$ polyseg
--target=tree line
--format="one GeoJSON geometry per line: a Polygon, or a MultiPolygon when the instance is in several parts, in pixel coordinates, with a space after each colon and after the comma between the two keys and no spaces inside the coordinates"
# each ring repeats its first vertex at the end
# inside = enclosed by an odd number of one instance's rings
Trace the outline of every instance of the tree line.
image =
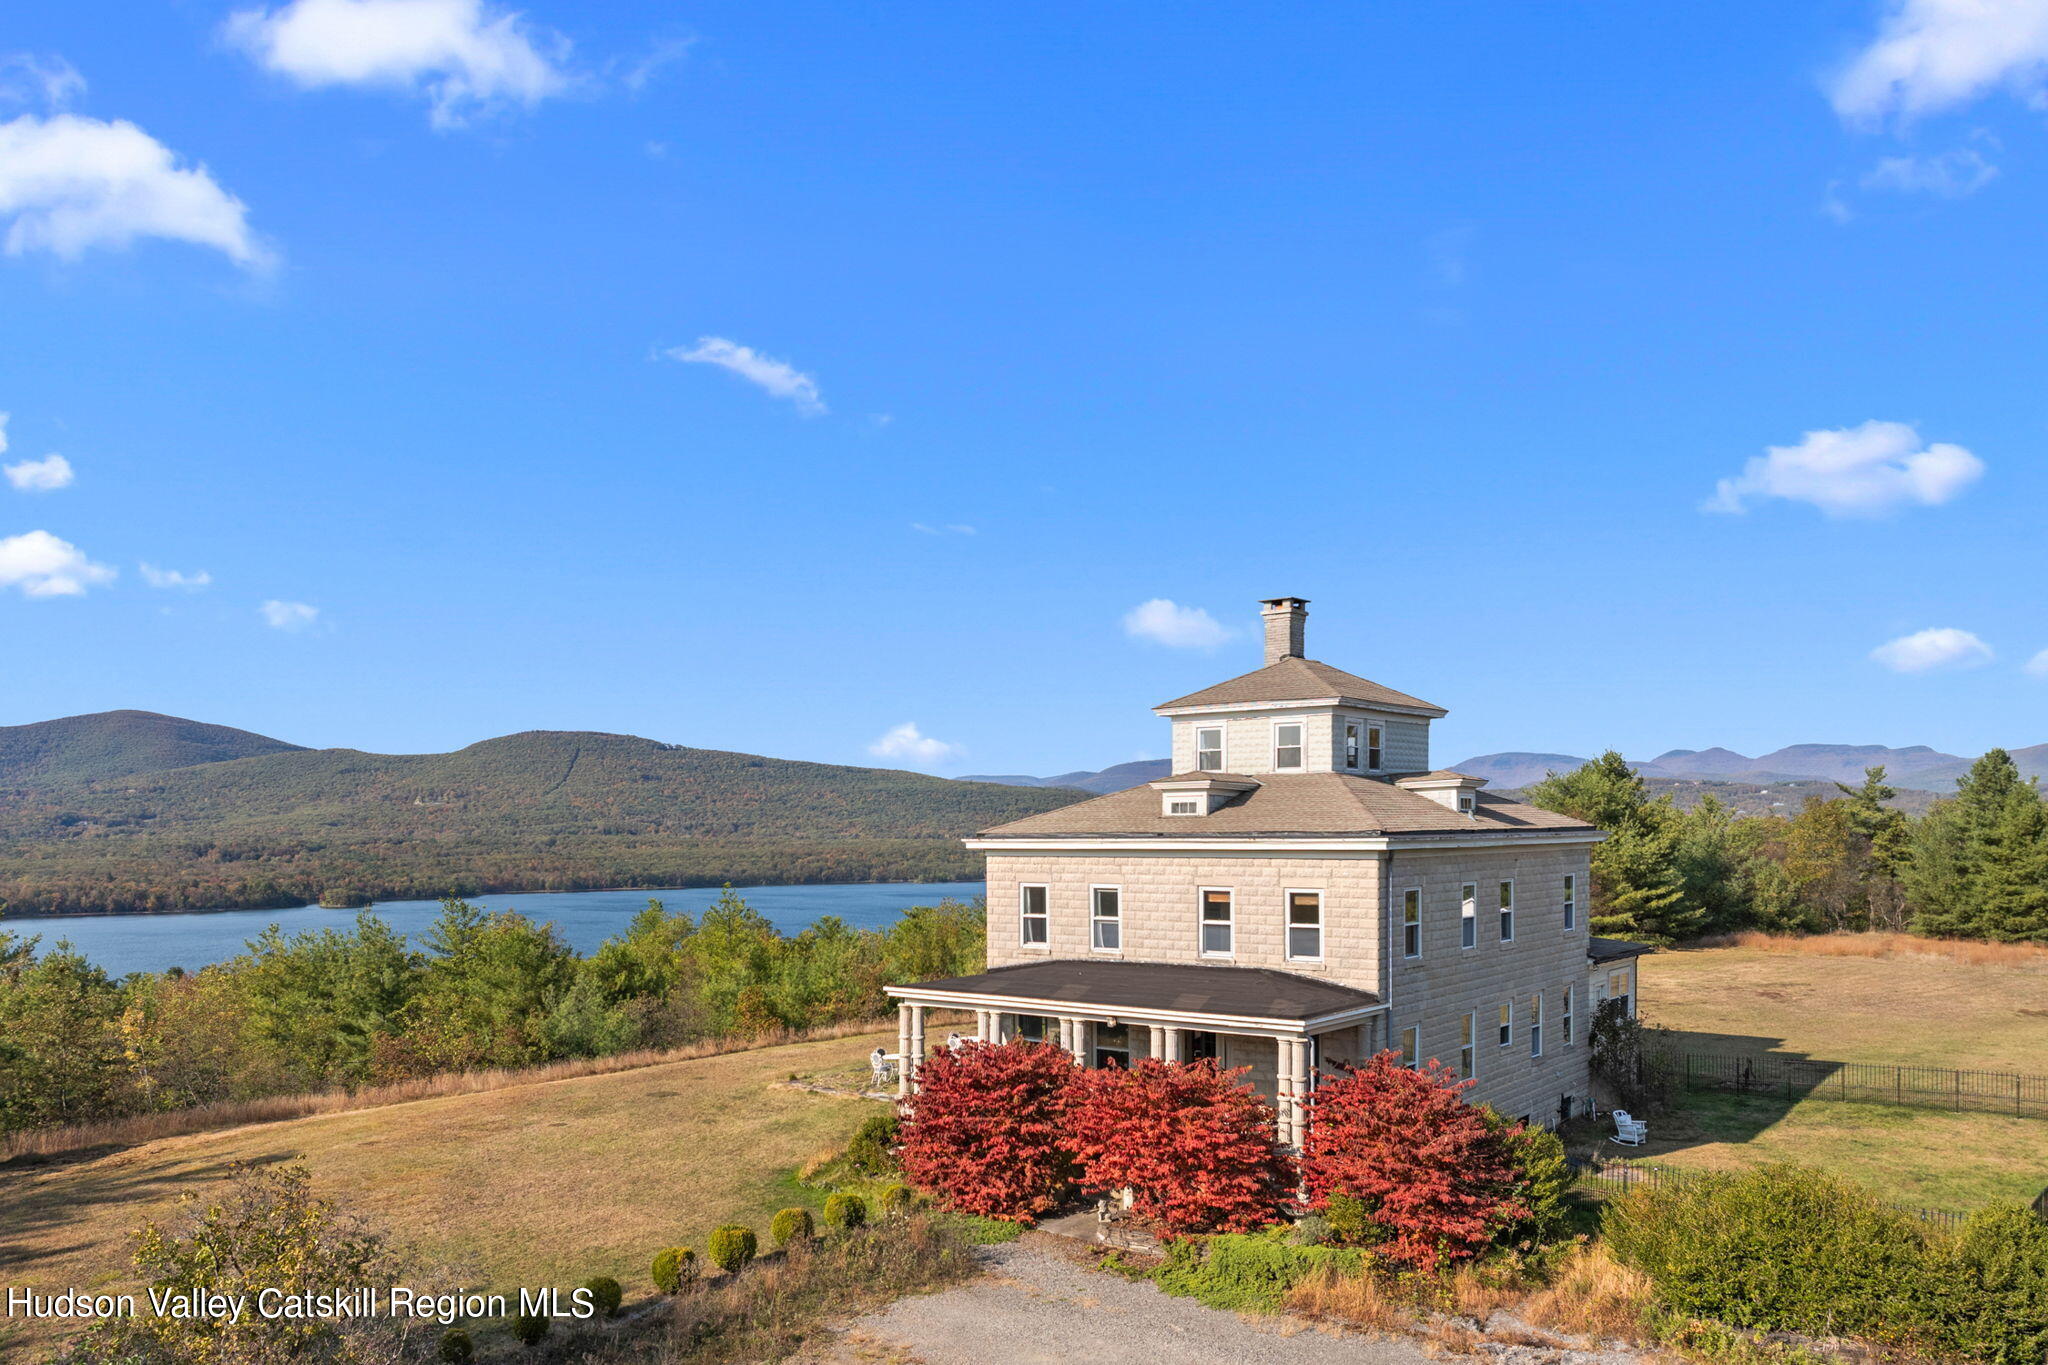
{"type": "Polygon", "coordinates": [[[519,1066],[878,1017],[889,1008],[882,989],[888,982],[968,974],[983,967],[985,926],[982,905],[948,902],[911,909],[886,930],[861,930],[830,916],[787,936],[729,890],[698,919],[655,901],[587,957],[572,951],[551,925],[450,898],[417,948],[373,914],[358,915],[353,928],[285,935],[272,925],[234,959],[193,972],[136,973],[117,981],[63,942],[39,952],[39,940],[0,930],[0,1133],[303,1091],[386,1083],[454,1071],[519,1066]]]}
{"type": "Polygon", "coordinates": [[[1652,799],[1641,776],[1614,750],[1567,774],[1552,774],[1525,792],[1531,803],[1593,823],[1609,835],[1591,854],[1594,933],[1664,943],[1745,929],[1792,933],[1892,930],[1939,937],[2048,943],[2048,803],[2002,748],[1979,758],[1950,796],[1916,819],[1888,804],[1896,795],[1882,766],[1869,768],[1860,787],[1839,784],[1840,799],[1810,798],[1796,815],[1737,817],[1711,796],[1682,812],[1666,796],[1652,799]]]}

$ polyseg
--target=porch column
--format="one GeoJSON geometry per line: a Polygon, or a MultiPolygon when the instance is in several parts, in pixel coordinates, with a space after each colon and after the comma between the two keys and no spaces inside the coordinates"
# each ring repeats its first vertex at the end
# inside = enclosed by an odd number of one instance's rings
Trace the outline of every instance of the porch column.
{"type": "Polygon", "coordinates": [[[1304,1133],[1302,1096],[1307,1084],[1307,1046],[1304,1040],[1282,1038],[1277,1041],[1278,1058],[1277,1065],[1278,1079],[1277,1090],[1280,1140],[1285,1145],[1298,1148],[1304,1133]]]}
{"type": "Polygon", "coordinates": [[[909,1028],[910,1034],[904,1069],[908,1076],[911,1093],[915,1092],[918,1077],[926,1052],[925,1025],[926,1006],[914,1004],[910,1006],[909,1028]]]}
{"type": "Polygon", "coordinates": [[[994,1011],[984,1010],[976,1010],[977,1038],[984,1042],[998,1042],[999,1024],[999,1017],[994,1011]]]}
{"type": "Polygon", "coordinates": [[[1164,1038],[1164,1047],[1163,1060],[1171,1062],[1181,1062],[1185,1060],[1187,1030],[1169,1027],[1163,1030],[1164,1038]]]}
{"type": "Polygon", "coordinates": [[[1276,1058],[1276,1132],[1278,1142],[1285,1147],[1294,1146],[1293,1104],[1294,1080],[1292,1073],[1293,1055],[1291,1040],[1281,1038],[1275,1040],[1276,1058]]]}
{"type": "Polygon", "coordinates": [[[912,1006],[907,1003],[899,1003],[898,1038],[898,1084],[897,1091],[899,1099],[907,1099],[911,1093],[909,1064],[911,1029],[910,1017],[912,1006]]]}
{"type": "Polygon", "coordinates": [[[1148,1055],[1155,1060],[1165,1060],[1166,1036],[1166,1030],[1160,1026],[1154,1025],[1149,1028],[1149,1040],[1148,1055]]]}

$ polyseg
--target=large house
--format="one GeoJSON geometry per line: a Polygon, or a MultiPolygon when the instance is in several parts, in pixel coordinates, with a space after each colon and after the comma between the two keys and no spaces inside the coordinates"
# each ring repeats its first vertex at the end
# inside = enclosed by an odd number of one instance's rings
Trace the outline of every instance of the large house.
{"type": "Polygon", "coordinates": [[[1634,959],[1644,948],[1588,935],[1589,849],[1604,836],[1584,822],[1484,792],[1485,779],[1431,768],[1430,725],[1444,708],[1304,656],[1306,601],[1289,597],[1264,601],[1265,666],[1154,708],[1172,723],[1172,776],[988,829],[966,842],[987,856],[988,970],[977,975],[889,988],[900,1004],[901,1087],[908,1094],[926,1048],[924,1014],[933,1008],[973,1011],[981,1039],[1038,1038],[1068,1048],[1087,1065],[1116,1065],[1147,1056],[1250,1068],[1250,1079],[1276,1106],[1282,1141],[1300,1142],[1306,1095],[1319,1069],[1393,1048],[1411,1065],[1435,1058],[1475,1082],[1468,1098],[1546,1124],[1582,1111],[1590,1098],[1588,1032],[1598,998],[1634,995],[1634,959]]]}

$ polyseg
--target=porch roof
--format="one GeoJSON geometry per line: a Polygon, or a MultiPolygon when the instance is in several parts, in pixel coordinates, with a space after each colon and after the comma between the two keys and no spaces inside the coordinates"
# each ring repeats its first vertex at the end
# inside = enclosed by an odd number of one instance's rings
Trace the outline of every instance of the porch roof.
{"type": "Polygon", "coordinates": [[[1657,950],[1650,945],[1625,940],[1595,936],[1589,936],[1587,955],[1590,963],[1599,964],[1652,954],[1657,950]]]}
{"type": "Polygon", "coordinates": [[[1301,1025],[1337,1016],[1369,1014],[1382,1003],[1375,993],[1311,977],[1271,969],[1189,964],[1059,959],[998,967],[976,975],[888,987],[888,994],[916,1001],[937,997],[1001,1003],[1031,1014],[1033,1004],[1057,1014],[1063,1006],[1077,1013],[1153,1018],[1178,1017],[1301,1025]]]}

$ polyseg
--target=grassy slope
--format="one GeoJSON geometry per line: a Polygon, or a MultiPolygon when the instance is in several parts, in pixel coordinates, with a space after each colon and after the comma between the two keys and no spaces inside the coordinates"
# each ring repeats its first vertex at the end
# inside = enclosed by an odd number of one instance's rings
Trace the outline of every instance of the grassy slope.
{"type": "Polygon", "coordinates": [[[841,1144],[875,1104],[822,1096],[776,1084],[790,1073],[844,1067],[876,1046],[878,1034],[672,1063],[640,1070],[170,1139],[77,1164],[0,1171],[0,1282],[46,1288],[127,1286],[127,1234],[144,1215],[165,1215],[183,1192],[205,1192],[234,1161],[303,1160],[322,1191],[340,1195],[469,1286],[576,1284],[598,1273],[619,1278],[632,1297],[652,1291],[646,1273],[654,1250],[675,1242],[702,1248],[708,1230],[725,1221],[748,1222],[764,1237],[774,1209],[815,1200],[785,1174],[820,1149],[841,1144]]]}
{"type": "MultiPolygon", "coordinates": [[[[1647,1020],[1691,1034],[1685,1044],[1698,1051],[1778,1051],[1830,1060],[2048,1072],[2048,969],[1962,964],[1935,958],[1889,959],[1811,956],[1732,948],[1661,953],[1642,962],[1641,1000],[1647,1020]]],[[[1684,1097],[1681,1111],[1654,1122],[1652,1143],[1639,1151],[1604,1145],[1609,1155],[1641,1156],[1682,1166],[1734,1169],[1773,1159],[1812,1163],[1857,1178],[1898,1203],[1962,1210],[1990,1201],[2030,1200],[2048,1184],[2048,1121],[1813,1099],[1790,1104],[1773,1097],[1701,1092],[1684,1097]]]]}
{"type": "Polygon", "coordinates": [[[778,760],[596,733],[527,732],[441,755],[378,755],[342,750],[277,753],[74,785],[25,788],[0,801],[0,893],[17,912],[298,904],[333,886],[389,897],[497,890],[712,884],[722,881],[940,879],[973,876],[980,865],[956,841],[976,829],[1072,802],[1077,792],[955,782],[908,772],[778,760]]]}

